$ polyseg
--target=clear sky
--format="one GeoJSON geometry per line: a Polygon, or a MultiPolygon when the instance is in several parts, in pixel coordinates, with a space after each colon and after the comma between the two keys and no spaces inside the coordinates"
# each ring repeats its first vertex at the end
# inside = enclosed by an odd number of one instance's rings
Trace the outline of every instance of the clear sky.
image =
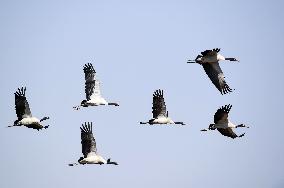
{"type": "Polygon", "coordinates": [[[0,0],[0,124],[0,162],[0,188],[63,187],[102,187],[115,188],[119,187],[132,188],[158,187],[201,188],[208,187],[229,188],[249,187],[268,188],[284,188],[284,147],[283,124],[284,86],[283,82],[284,22],[283,1],[161,1],[145,0],[136,2],[123,0],[119,1],[30,1],[0,0]],[[219,47],[222,55],[240,59],[239,63],[225,62],[221,63],[228,85],[236,90],[232,93],[222,96],[210,81],[200,64],[186,64],[187,59],[195,58],[201,51],[219,47]],[[79,104],[84,97],[84,84],[83,65],[88,62],[92,62],[101,81],[102,93],[107,100],[120,103],[119,107],[110,106],[84,109],[75,112],[72,107],[79,104]],[[92,121],[99,153],[106,158],[119,162],[120,166],[96,165],[69,167],[67,163],[76,162],[81,155],[80,126],[85,121],[92,121]],[[49,129],[42,131],[24,128],[4,128],[13,123],[16,118],[14,106],[14,92],[21,86],[27,86],[26,94],[33,114],[38,117],[51,116],[44,124],[51,124],[49,129]],[[217,131],[205,133],[198,131],[212,123],[215,111],[221,106],[229,103],[233,105],[230,115],[231,120],[237,124],[244,123],[252,128],[235,130],[239,134],[246,132],[245,137],[234,140],[220,135],[217,131]],[[152,127],[139,125],[139,121],[146,121],[151,117],[152,93],[159,88],[164,90],[165,98],[169,114],[175,121],[184,121],[188,126],[158,126],[152,127]]]}

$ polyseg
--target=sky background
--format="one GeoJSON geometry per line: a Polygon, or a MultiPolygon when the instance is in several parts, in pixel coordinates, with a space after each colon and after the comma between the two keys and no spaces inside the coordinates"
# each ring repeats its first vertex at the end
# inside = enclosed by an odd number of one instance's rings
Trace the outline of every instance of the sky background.
{"type": "Polygon", "coordinates": [[[284,22],[283,1],[204,1],[155,1],[151,0],[137,1],[30,1],[0,0],[0,7],[0,153],[0,188],[60,187],[102,187],[115,188],[119,187],[132,188],[158,187],[201,188],[208,187],[229,188],[249,187],[268,188],[284,188],[284,148],[283,123],[284,87],[283,80],[284,22]],[[222,96],[209,79],[200,65],[185,63],[189,59],[195,58],[202,50],[220,48],[223,56],[239,58],[240,63],[222,62],[221,66],[230,87],[236,89],[233,93],[222,96]],[[102,166],[96,165],[69,167],[67,163],[76,162],[81,155],[80,126],[84,121],[92,121],[97,144],[98,152],[103,156],[118,162],[119,166],[106,165],[102,166]],[[101,83],[102,94],[110,102],[120,102],[120,107],[111,106],[88,108],[75,111],[71,108],[79,104],[84,97],[84,82],[83,65],[88,62],[93,63],[101,83]],[[14,92],[21,86],[27,86],[26,93],[33,115],[39,118],[49,116],[50,120],[43,122],[50,125],[49,129],[41,131],[19,127],[13,128],[4,128],[13,123],[16,118],[14,106],[14,92]],[[250,129],[236,129],[237,135],[246,132],[246,136],[235,140],[220,135],[218,131],[199,132],[213,122],[213,115],[219,107],[229,103],[233,105],[230,115],[230,120],[237,124],[243,123],[251,127],[250,129]],[[146,121],[151,118],[152,96],[155,89],[163,89],[169,114],[173,120],[186,122],[187,126],[140,126],[139,121],[146,121]]]}

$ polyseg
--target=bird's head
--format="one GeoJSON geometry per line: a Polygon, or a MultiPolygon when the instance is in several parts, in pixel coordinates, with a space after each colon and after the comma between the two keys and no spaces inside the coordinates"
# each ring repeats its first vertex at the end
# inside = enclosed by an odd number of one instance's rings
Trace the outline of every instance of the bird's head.
{"type": "Polygon", "coordinates": [[[15,127],[16,125],[17,127],[19,120],[15,120],[14,123],[15,127]]]}
{"type": "Polygon", "coordinates": [[[107,164],[109,164],[118,165],[118,163],[113,161],[112,162],[110,157],[108,160],[107,158],[107,164]]]}
{"type": "Polygon", "coordinates": [[[78,160],[79,163],[81,163],[81,162],[84,158],[85,157],[80,157],[78,160]]]}
{"type": "Polygon", "coordinates": [[[208,129],[211,130],[215,130],[216,128],[215,129],[215,124],[210,124],[208,129]]]}
{"type": "Polygon", "coordinates": [[[81,106],[86,107],[87,107],[87,100],[83,100],[81,103],[81,106]]]}

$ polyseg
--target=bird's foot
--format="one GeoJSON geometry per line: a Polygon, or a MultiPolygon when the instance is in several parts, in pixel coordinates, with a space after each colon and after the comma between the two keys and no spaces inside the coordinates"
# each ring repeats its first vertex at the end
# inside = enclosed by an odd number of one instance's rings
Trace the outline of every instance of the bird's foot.
{"type": "Polygon", "coordinates": [[[44,117],[39,121],[41,122],[46,120],[50,118],[48,117],[44,117]]]}

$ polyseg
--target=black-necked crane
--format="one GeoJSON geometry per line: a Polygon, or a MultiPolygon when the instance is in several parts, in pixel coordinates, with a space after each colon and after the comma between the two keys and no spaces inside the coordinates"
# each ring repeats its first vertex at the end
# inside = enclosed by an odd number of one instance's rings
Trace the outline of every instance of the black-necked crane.
{"type": "Polygon", "coordinates": [[[49,117],[44,117],[41,119],[40,120],[32,115],[28,102],[25,95],[26,89],[26,88],[22,87],[17,89],[19,90],[15,92],[15,106],[16,112],[18,119],[14,121],[14,125],[8,127],[20,126],[24,126],[30,128],[36,129],[39,130],[43,128],[47,129],[50,126],[44,126],[40,123],[43,121],[49,119],[49,117]]]}
{"type": "Polygon", "coordinates": [[[201,131],[213,130],[217,129],[222,135],[235,139],[233,138],[241,137],[245,135],[245,133],[242,134],[238,136],[233,130],[235,128],[243,127],[250,128],[243,124],[238,125],[234,125],[230,120],[229,122],[228,115],[232,107],[230,104],[228,105],[223,106],[217,110],[214,116],[214,124],[210,124],[208,129],[202,129],[201,131]]]}
{"type": "Polygon", "coordinates": [[[96,143],[92,130],[92,122],[86,122],[80,127],[81,131],[81,140],[83,157],[81,157],[78,159],[78,163],[72,163],[68,165],[71,166],[82,164],[82,165],[87,164],[101,164],[99,165],[105,164],[109,164],[118,165],[118,163],[113,161],[112,162],[110,158],[107,160],[106,160],[101,156],[98,154],[97,150],[96,143]]]}
{"type": "Polygon", "coordinates": [[[101,95],[100,86],[100,82],[96,77],[96,72],[91,63],[87,63],[89,64],[85,64],[83,70],[84,70],[85,78],[85,89],[86,99],[82,101],[80,105],[78,106],[73,107],[74,109],[79,110],[81,106],[84,107],[93,106],[106,105],[110,105],[119,106],[119,104],[117,103],[111,102],[107,102],[101,95]]]}
{"type": "Polygon", "coordinates": [[[153,95],[153,103],[152,110],[153,118],[151,119],[147,122],[140,122],[140,124],[151,124],[149,125],[158,124],[177,124],[186,125],[182,122],[174,122],[168,115],[168,111],[166,110],[166,106],[163,94],[163,90],[159,90],[156,90],[153,95]]]}
{"type": "Polygon", "coordinates": [[[202,65],[206,73],[212,82],[215,86],[221,93],[222,95],[233,91],[228,85],[225,80],[225,77],[219,65],[219,61],[225,60],[232,61],[239,61],[235,58],[226,58],[220,54],[219,55],[220,49],[221,48],[216,48],[212,50],[206,50],[202,52],[201,51],[201,55],[198,55],[195,60],[190,60],[186,63],[197,63],[202,65]]]}

